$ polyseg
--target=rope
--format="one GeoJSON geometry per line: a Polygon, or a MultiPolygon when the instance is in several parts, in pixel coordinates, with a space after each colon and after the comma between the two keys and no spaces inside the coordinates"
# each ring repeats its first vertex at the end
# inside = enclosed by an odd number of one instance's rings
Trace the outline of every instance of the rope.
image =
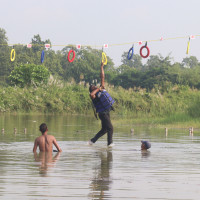
{"type": "MultiPolygon", "coordinates": [[[[168,38],[163,38],[162,40],[160,39],[148,40],[144,40],[142,41],[149,42],[154,42],[163,41],[170,40],[183,39],[191,37],[189,36],[184,36],[180,37],[176,37],[168,38]]],[[[135,41],[133,42],[122,43],[114,44],[109,44],[109,46],[116,46],[131,45],[139,43],[139,41],[135,41]]],[[[72,45],[66,44],[67,45],[62,44],[60,45],[57,44],[53,45],[50,46],[54,47],[76,47],[76,45],[72,45]]],[[[8,46],[6,45],[11,46],[25,46],[28,44],[0,44],[0,46],[8,46]]],[[[83,47],[99,47],[99,48],[103,46],[101,45],[80,45],[83,47]]],[[[32,44],[32,46],[39,46],[43,47],[45,45],[43,44],[32,44]]],[[[195,37],[199,37],[200,35],[192,35],[195,37]]]]}

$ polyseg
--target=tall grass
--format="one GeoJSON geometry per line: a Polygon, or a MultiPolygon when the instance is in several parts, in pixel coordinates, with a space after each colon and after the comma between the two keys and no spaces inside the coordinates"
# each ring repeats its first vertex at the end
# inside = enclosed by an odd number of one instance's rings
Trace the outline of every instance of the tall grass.
{"type": "MultiPolygon", "coordinates": [[[[115,114],[122,117],[143,118],[141,117],[150,118],[158,118],[162,122],[163,118],[168,118],[168,121],[182,121],[200,117],[200,109],[199,105],[200,101],[200,91],[183,86],[175,86],[171,88],[166,92],[161,93],[159,89],[154,89],[148,93],[145,89],[138,88],[126,90],[120,87],[111,87],[107,86],[107,90],[115,100],[115,114]]],[[[91,101],[89,97],[88,87],[84,87],[83,85],[67,84],[53,84],[39,87],[20,88],[18,87],[0,87],[0,112],[30,112],[53,113],[66,113],[70,114],[74,113],[81,114],[85,114],[92,113],[91,101]]]]}

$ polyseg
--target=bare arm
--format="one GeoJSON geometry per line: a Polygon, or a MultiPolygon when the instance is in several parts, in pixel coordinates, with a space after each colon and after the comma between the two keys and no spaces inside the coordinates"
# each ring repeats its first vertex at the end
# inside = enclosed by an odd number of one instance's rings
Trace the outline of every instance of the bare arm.
{"type": "Polygon", "coordinates": [[[101,66],[101,72],[100,76],[101,80],[101,84],[100,88],[97,88],[93,90],[90,94],[90,98],[93,99],[95,99],[96,95],[96,93],[105,88],[104,79],[105,78],[104,73],[104,67],[103,69],[104,65],[102,61],[101,66]]]}
{"type": "Polygon", "coordinates": [[[104,89],[105,87],[104,78],[105,80],[104,70],[103,66],[104,67],[103,61],[101,64],[101,76],[100,74],[101,82],[101,88],[104,89]]]}
{"type": "Polygon", "coordinates": [[[53,162],[55,162],[59,159],[60,153],[61,152],[57,152],[55,156],[53,158],[53,162]]]}
{"type": "Polygon", "coordinates": [[[96,96],[95,96],[98,91],[99,93],[100,89],[101,88],[97,88],[90,93],[90,97],[91,99],[95,99],[96,96]]]}
{"type": "Polygon", "coordinates": [[[56,139],[54,137],[53,143],[59,152],[63,152],[62,151],[58,144],[57,143],[56,139]]]}
{"type": "Polygon", "coordinates": [[[35,161],[39,161],[38,157],[37,154],[38,156],[37,152],[34,152],[34,155],[35,161]]]}
{"type": "Polygon", "coordinates": [[[34,144],[33,151],[35,153],[37,149],[38,144],[37,139],[36,137],[34,144]]]}

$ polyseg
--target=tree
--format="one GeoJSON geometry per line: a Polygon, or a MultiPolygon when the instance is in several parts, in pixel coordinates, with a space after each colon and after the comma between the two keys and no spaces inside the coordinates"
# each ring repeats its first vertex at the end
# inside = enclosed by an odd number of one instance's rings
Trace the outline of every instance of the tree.
{"type": "Polygon", "coordinates": [[[196,57],[195,56],[192,56],[184,58],[182,62],[182,66],[188,68],[193,68],[199,65],[199,63],[196,57]]]}
{"type": "Polygon", "coordinates": [[[0,28],[0,44],[3,45],[7,45],[7,43],[8,39],[6,35],[6,31],[2,28],[0,28]]]}
{"type": "Polygon", "coordinates": [[[127,65],[123,64],[119,66],[116,70],[119,74],[123,73],[127,71],[130,71],[131,69],[131,67],[127,65]]]}
{"type": "Polygon", "coordinates": [[[33,51],[36,52],[44,50],[45,44],[50,44],[51,46],[51,43],[49,39],[48,39],[44,41],[43,42],[39,34],[35,35],[33,36],[35,37],[33,37],[31,42],[33,46],[32,47],[33,51]]]}
{"type": "Polygon", "coordinates": [[[26,64],[25,65],[21,65],[17,67],[14,68],[9,77],[10,84],[12,85],[16,85],[22,87],[34,85],[37,86],[43,84],[47,84],[50,74],[47,68],[42,65],[26,64]]]}
{"type": "Polygon", "coordinates": [[[52,75],[62,77],[64,72],[61,64],[62,58],[62,56],[61,51],[59,51],[55,52],[54,50],[50,49],[46,50],[45,49],[45,54],[44,61],[43,65],[46,66],[52,75]]]}
{"type": "MultiPolygon", "coordinates": [[[[113,78],[112,83],[113,84],[116,86],[121,86],[126,89],[140,86],[141,74],[142,76],[143,72],[135,69],[133,68],[128,69],[130,70],[125,70],[121,73],[120,73],[113,78]]],[[[124,67],[126,67],[125,64],[124,67]]]]}
{"type": "Polygon", "coordinates": [[[10,65],[10,53],[8,45],[8,39],[6,35],[6,31],[4,29],[0,28],[0,80],[1,82],[5,81],[5,79],[9,73],[10,65]]]}
{"type": "Polygon", "coordinates": [[[172,59],[169,54],[168,56],[164,58],[164,57],[160,55],[162,54],[157,54],[159,55],[151,55],[147,62],[147,64],[145,66],[146,69],[150,69],[160,67],[167,66],[171,66],[171,61],[172,59]]]}
{"type": "Polygon", "coordinates": [[[122,60],[120,61],[124,64],[122,65],[126,65],[132,68],[139,69],[137,70],[142,70],[143,68],[142,59],[140,55],[134,54],[133,55],[132,59],[129,60],[127,57],[128,56],[128,52],[124,52],[122,55],[122,60]]]}
{"type": "MultiPolygon", "coordinates": [[[[101,53],[103,53],[99,50],[93,49],[89,47],[83,48],[85,49],[78,50],[75,48],[72,49],[76,52],[76,56],[74,61],[70,63],[67,59],[68,53],[72,48],[70,46],[66,47],[62,50],[63,57],[62,58],[61,64],[63,67],[64,75],[64,79],[68,81],[73,78],[77,84],[78,83],[82,80],[86,82],[91,83],[94,81],[92,80],[97,80],[98,84],[100,81],[100,73],[101,57],[101,53]]],[[[104,67],[106,76],[107,76],[108,72],[107,74],[106,72],[114,71],[114,64],[111,59],[107,56],[108,62],[108,64],[104,67]]]]}
{"type": "Polygon", "coordinates": [[[49,49],[45,49],[44,47],[46,43],[51,44],[50,40],[48,40],[42,41],[40,35],[34,35],[34,36],[31,43],[33,44],[32,48],[27,48],[27,46],[17,45],[15,47],[16,53],[15,66],[17,66],[25,64],[32,64],[41,65],[41,54],[44,49],[45,56],[44,57],[44,61],[42,64],[47,67],[51,74],[54,75],[59,76],[63,76],[63,70],[61,64],[61,60],[62,56],[60,51],[56,52],[50,48],[49,49]]]}

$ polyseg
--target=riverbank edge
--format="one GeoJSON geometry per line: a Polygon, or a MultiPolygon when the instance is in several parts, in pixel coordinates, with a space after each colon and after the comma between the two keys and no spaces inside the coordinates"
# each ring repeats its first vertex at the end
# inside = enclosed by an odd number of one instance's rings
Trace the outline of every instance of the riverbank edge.
{"type": "MultiPolygon", "coordinates": [[[[150,91],[146,91],[145,89],[137,88],[126,90],[120,87],[111,87],[107,86],[107,90],[115,100],[115,112],[113,112],[113,119],[130,120],[130,123],[149,124],[160,126],[170,124],[180,126],[179,125],[199,127],[200,111],[199,105],[200,101],[200,91],[184,86],[175,86],[167,90],[169,91],[162,91],[159,89],[154,89],[150,91]]],[[[92,105],[89,96],[88,88],[83,85],[76,85],[70,84],[58,85],[52,84],[54,85],[47,85],[40,87],[29,87],[25,88],[15,87],[6,87],[0,86],[0,114],[7,113],[18,114],[22,113],[23,114],[30,113],[57,115],[55,114],[93,115],[92,105]]]]}

